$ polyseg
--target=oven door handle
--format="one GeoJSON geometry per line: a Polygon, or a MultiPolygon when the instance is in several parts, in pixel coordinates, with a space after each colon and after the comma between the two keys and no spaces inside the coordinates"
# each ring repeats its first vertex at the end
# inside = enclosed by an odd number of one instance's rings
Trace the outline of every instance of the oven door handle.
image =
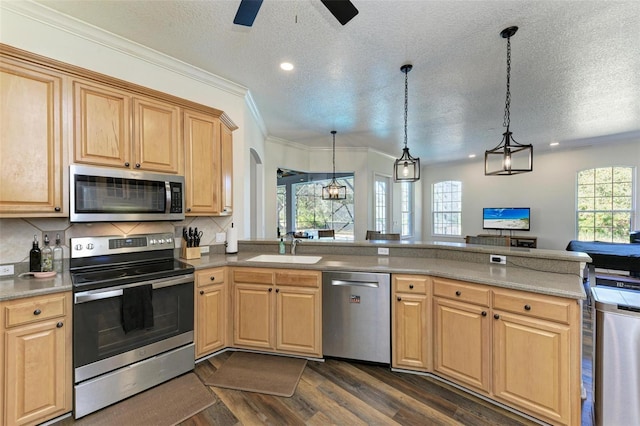
{"type": "Polygon", "coordinates": [[[74,304],[84,303],[104,299],[122,296],[123,292],[123,289],[144,285],[151,284],[154,290],[187,283],[191,283],[195,280],[193,274],[190,274],[172,278],[159,280],[155,280],[112,287],[75,293],[74,296],[74,304]]]}

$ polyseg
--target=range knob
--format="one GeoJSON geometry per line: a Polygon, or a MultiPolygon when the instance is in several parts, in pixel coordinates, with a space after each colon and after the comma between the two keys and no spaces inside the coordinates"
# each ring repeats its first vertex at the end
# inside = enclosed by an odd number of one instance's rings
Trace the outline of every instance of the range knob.
{"type": "Polygon", "coordinates": [[[172,241],[172,238],[170,237],[166,239],[166,241],[169,245],[172,241]]]}
{"type": "Polygon", "coordinates": [[[94,248],[94,244],[92,243],[88,243],[86,248],[89,250],[93,250],[94,248]]]}
{"type": "Polygon", "coordinates": [[[154,239],[150,239],[150,241],[149,241],[151,245],[155,245],[157,241],[154,239]]]}
{"type": "Polygon", "coordinates": [[[81,251],[83,248],[82,244],[76,244],[74,247],[75,250],[77,251],[81,251]]]}
{"type": "Polygon", "coordinates": [[[160,244],[164,244],[165,242],[165,240],[164,239],[160,239],[159,242],[160,244]]]}

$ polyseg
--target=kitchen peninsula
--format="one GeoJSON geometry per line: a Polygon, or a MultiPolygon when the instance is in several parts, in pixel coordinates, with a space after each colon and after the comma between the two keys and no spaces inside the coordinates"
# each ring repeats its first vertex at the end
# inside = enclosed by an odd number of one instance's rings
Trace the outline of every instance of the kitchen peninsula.
{"type": "MultiPolygon", "coordinates": [[[[227,348],[251,349],[316,358],[323,353],[321,344],[307,347],[292,345],[259,347],[237,335],[236,317],[242,305],[237,305],[237,287],[251,288],[255,295],[264,288],[265,300],[274,301],[285,294],[305,295],[300,300],[315,311],[308,321],[269,318],[281,327],[300,327],[313,323],[316,340],[321,317],[318,308],[322,296],[317,277],[324,271],[358,271],[388,273],[392,276],[392,368],[401,371],[432,375],[460,386],[475,394],[503,404],[538,419],[554,424],[577,424],[580,420],[581,307],[585,294],[582,283],[582,271],[590,258],[584,253],[547,250],[471,245],[460,243],[344,242],[305,241],[297,247],[297,256],[319,256],[320,260],[313,264],[248,261],[259,254],[278,254],[278,241],[264,240],[239,241],[239,254],[223,255],[223,246],[212,246],[211,254],[189,261],[196,269],[195,298],[196,357],[202,359],[227,348]],[[214,295],[216,315],[211,315],[212,304],[201,304],[197,298],[214,295]],[[200,345],[205,351],[197,350],[202,336],[217,336],[213,345],[200,345]],[[490,263],[490,255],[506,256],[506,265],[490,263]],[[377,255],[380,248],[389,249],[389,255],[377,255]],[[278,293],[266,291],[273,286],[284,290],[278,293]],[[213,328],[218,328],[219,333],[208,333],[213,328]]],[[[0,301],[3,311],[29,297],[72,291],[67,274],[50,280],[40,280],[17,278],[0,281],[0,301]]],[[[3,334],[12,331],[8,324],[2,323],[3,334]]]]}

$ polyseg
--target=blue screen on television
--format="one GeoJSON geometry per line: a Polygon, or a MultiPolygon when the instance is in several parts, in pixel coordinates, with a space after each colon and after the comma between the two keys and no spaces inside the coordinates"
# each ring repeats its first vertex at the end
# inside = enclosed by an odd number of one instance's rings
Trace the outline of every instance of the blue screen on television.
{"type": "Polygon", "coordinates": [[[530,231],[530,208],[483,208],[483,229],[511,230],[530,231]]]}

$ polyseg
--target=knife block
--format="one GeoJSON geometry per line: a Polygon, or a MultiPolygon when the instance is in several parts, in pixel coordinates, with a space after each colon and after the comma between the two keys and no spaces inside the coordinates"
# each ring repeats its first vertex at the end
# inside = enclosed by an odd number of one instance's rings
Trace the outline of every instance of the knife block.
{"type": "Polygon", "coordinates": [[[201,252],[200,247],[187,247],[183,245],[181,248],[181,256],[179,256],[183,259],[196,259],[201,257],[201,252]]]}

